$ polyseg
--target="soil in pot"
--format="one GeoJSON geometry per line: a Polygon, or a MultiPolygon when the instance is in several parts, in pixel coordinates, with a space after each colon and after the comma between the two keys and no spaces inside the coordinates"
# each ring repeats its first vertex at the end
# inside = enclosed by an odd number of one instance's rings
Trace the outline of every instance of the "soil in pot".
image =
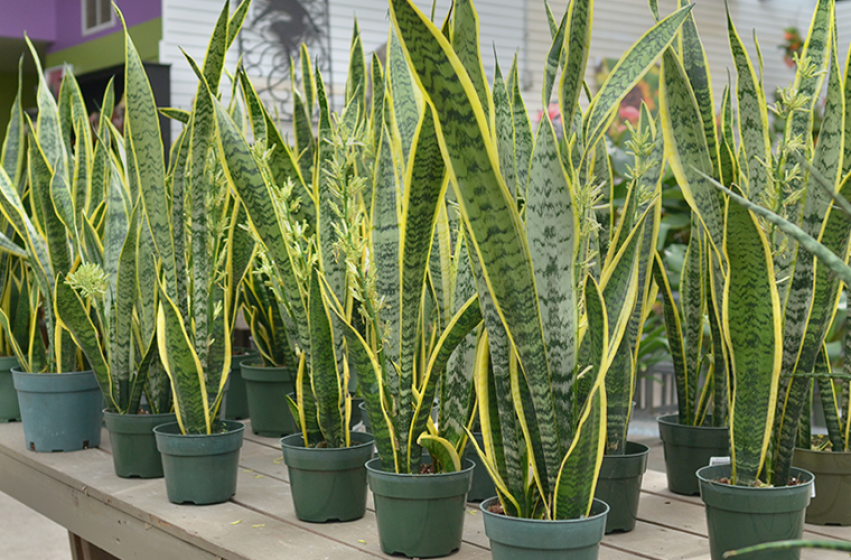
{"type": "Polygon", "coordinates": [[[24,373],[13,367],[13,378],[22,416],[26,447],[31,450],[41,452],[75,451],[100,446],[103,400],[102,394],[92,371],[57,374],[47,373],[38,374],[24,373]]]}
{"type": "Polygon", "coordinates": [[[380,459],[371,459],[366,465],[369,486],[373,493],[377,526],[382,549],[387,554],[402,554],[411,558],[427,558],[445,556],[460,547],[465,514],[466,497],[470,487],[474,463],[466,458],[462,463],[463,470],[453,473],[418,475],[398,474],[381,470],[380,459]]]}
{"type": "Polygon", "coordinates": [[[729,456],[729,429],[725,427],[697,426],[679,424],[679,415],[675,413],[657,418],[659,432],[662,440],[666,467],[666,473],[669,491],[683,495],[698,495],[700,491],[698,480],[695,474],[697,470],[709,464],[711,457],[720,457],[729,456]]]}
{"type": "Polygon", "coordinates": [[[224,407],[226,420],[243,420],[249,418],[249,412],[245,382],[241,374],[241,364],[247,361],[256,361],[259,354],[256,350],[252,350],[248,348],[234,348],[231,363],[231,371],[228,378],[228,390],[224,407]]]}
{"type": "Polygon", "coordinates": [[[211,434],[181,435],[179,426],[176,422],[158,426],[154,430],[158,449],[161,454],[168,498],[174,504],[192,503],[197,505],[212,504],[226,501],[236,493],[239,453],[243,442],[244,424],[234,421],[225,421],[220,423],[223,427],[222,431],[211,434]]]}
{"type": "Polygon", "coordinates": [[[373,437],[367,433],[351,432],[351,447],[341,448],[304,448],[302,434],[294,434],[281,439],[284,461],[288,468],[292,498],[296,514],[300,520],[310,522],[349,521],[362,518],[366,511],[367,488],[365,463],[373,457],[373,437]]]}
{"type": "Polygon", "coordinates": [[[20,411],[17,394],[14,385],[12,373],[12,368],[18,366],[18,361],[16,357],[12,356],[10,357],[0,357],[0,423],[12,422],[21,420],[20,411]]]}
{"type": "MultiPolygon", "coordinates": [[[[703,467],[696,473],[700,483],[701,497],[705,504],[712,560],[722,560],[724,552],[763,543],[802,538],[805,510],[810,502],[813,480],[813,474],[797,468],[792,468],[792,476],[800,480],[800,484],[783,487],[749,487],[733,486],[722,481],[730,478],[731,466],[703,467]]],[[[801,557],[799,550],[757,552],[750,555],[750,560],[797,560],[801,557]]]]}
{"type": "Polygon", "coordinates": [[[162,460],[156,444],[156,440],[153,430],[156,426],[177,421],[175,413],[157,414],[120,414],[104,410],[104,416],[105,426],[109,433],[113,461],[116,475],[123,478],[161,478],[163,474],[162,460]]]}
{"type": "Polygon", "coordinates": [[[490,541],[493,560],[561,560],[567,558],[571,560],[594,560],[598,558],[599,544],[603,538],[609,505],[595,498],[589,517],[580,519],[552,521],[535,520],[510,517],[489,511],[492,505],[499,505],[496,496],[483,502],[480,507],[484,517],[485,532],[490,541]]]}
{"type": "Polygon", "coordinates": [[[851,525],[851,452],[812,451],[798,448],[794,451],[793,466],[812,472],[815,477],[815,496],[807,508],[805,519],[807,523],[819,525],[834,525],[847,526],[851,525]]]}
{"type": "Polygon", "coordinates": [[[595,498],[607,503],[610,509],[606,520],[606,533],[632,531],[636,526],[642,480],[646,469],[649,449],[646,445],[634,442],[627,442],[625,455],[604,455],[595,494],[595,498]]]}
{"type": "Polygon", "coordinates": [[[295,372],[289,368],[281,367],[264,367],[260,365],[243,363],[241,367],[242,377],[245,382],[252,430],[254,434],[266,437],[281,437],[294,433],[296,429],[285,395],[295,392],[295,372]]]}

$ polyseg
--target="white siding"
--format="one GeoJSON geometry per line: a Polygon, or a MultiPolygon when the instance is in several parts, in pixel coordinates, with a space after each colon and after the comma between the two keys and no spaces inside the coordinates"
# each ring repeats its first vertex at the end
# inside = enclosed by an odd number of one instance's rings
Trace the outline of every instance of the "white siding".
{"type": "MultiPolygon", "coordinates": [[[[163,0],[163,36],[160,46],[160,63],[171,64],[171,98],[173,106],[189,110],[198,83],[178,47],[201,63],[209,36],[212,31],[222,5],[222,0],[163,0]]],[[[354,19],[358,19],[365,51],[367,55],[385,43],[389,27],[388,0],[329,0],[329,15],[331,34],[332,79],[325,78],[330,85],[329,89],[339,95],[343,91],[348,64],[349,49],[354,19]]],[[[489,78],[493,76],[494,63],[493,50],[496,45],[501,66],[506,72],[517,50],[521,71],[525,67],[526,0],[477,0],[476,5],[481,19],[481,37],[484,65],[489,78]]],[[[436,20],[442,23],[451,0],[437,0],[436,20]]],[[[428,14],[431,7],[431,0],[415,0],[417,5],[428,14]]],[[[236,61],[237,55],[235,47],[230,53],[228,67],[232,68],[236,61]]],[[[180,128],[178,124],[173,123],[174,138],[180,128]]],[[[339,100],[335,105],[339,110],[339,100]]]]}
{"type": "MultiPolygon", "coordinates": [[[[753,31],[756,30],[765,63],[764,78],[767,91],[772,92],[778,87],[787,85],[794,77],[794,73],[784,64],[778,45],[782,43],[783,28],[796,25],[805,35],[815,4],[815,0],[729,0],[731,14],[739,32],[752,58],[756,61],[756,51],[753,41],[753,31]]],[[[617,58],[635,42],[654,23],[646,0],[596,0],[591,49],[587,77],[589,86],[595,91],[594,70],[602,58],[617,58]]],[[[732,60],[730,55],[724,2],[720,0],[705,0],[695,4],[694,12],[700,34],[709,60],[716,100],[720,105],[720,95],[727,82],[727,68],[735,80],[732,60]]],[[[550,45],[550,37],[543,3],[533,2],[529,4],[528,26],[529,86],[530,93],[527,99],[531,110],[541,91],[545,57],[550,45]]],[[[851,34],[851,6],[840,5],[837,11],[848,14],[845,30],[840,36],[842,57],[851,34]]],[[[566,0],[549,0],[554,13],[560,18],[567,6],[566,0]]],[[[672,12],[677,3],[673,0],[659,0],[660,11],[663,15],[672,12]]]]}
{"type": "MultiPolygon", "coordinates": [[[[162,10],[163,34],[160,44],[160,63],[171,65],[170,73],[171,79],[171,106],[189,110],[195,95],[198,80],[181,52],[181,48],[201,65],[209,39],[224,3],[219,0],[162,0],[162,10]]],[[[182,125],[172,120],[172,139],[176,139],[182,125]]],[[[229,68],[235,64],[235,56],[233,63],[229,64],[229,68]]]]}
{"type": "MultiPolygon", "coordinates": [[[[386,42],[389,28],[389,13],[387,0],[331,0],[331,28],[334,83],[338,88],[344,85],[348,63],[349,48],[354,17],[358,20],[365,51],[368,55],[386,42]]],[[[521,67],[525,64],[526,0],[479,0],[474,3],[480,17],[480,31],[483,62],[488,79],[493,78],[495,45],[503,73],[507,72],[516,50],[521,67]]],[[[439,26],[443,21],[450,4],[450,0],[437,0],[435,20],[439,26]]],[[[414,0],[416,4],[426,15],[430,14],[432,0],[414,0]]]]}

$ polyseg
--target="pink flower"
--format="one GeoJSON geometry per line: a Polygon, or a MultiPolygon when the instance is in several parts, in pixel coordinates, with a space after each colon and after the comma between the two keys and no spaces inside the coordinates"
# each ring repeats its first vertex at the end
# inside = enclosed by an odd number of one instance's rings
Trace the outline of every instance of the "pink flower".
{"type": "Polygon", "coordinates": [[[623,120],[628,121],[633,125],[637,124],[640,118],[640,113],[638,109],[634,107],[630,106],[621,106],[618,112],[619,117],[623,120]]]}

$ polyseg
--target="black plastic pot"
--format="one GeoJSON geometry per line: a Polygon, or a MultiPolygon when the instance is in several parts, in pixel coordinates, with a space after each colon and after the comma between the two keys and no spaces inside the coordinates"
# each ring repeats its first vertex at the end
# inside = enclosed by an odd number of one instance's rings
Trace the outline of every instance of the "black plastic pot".
{"type": "MultiPolygon", "coordinates": [[[[472,443],[468,443],[464,453],[464,457],[473,461],[475,465],[471,487],[467,498],[469,502],[479,502],[491,497],[497,496],[495,486],[486,468],[480,459],[472,443]]],[[[484,446],[481,432],[472,432],[476,442],[481,449],[484,446]]]]}
{"type": "Polygon", "coordinates": [[[236,493],[239,453],[243,442],[244,424],[234,421],[222,422],[225,431],[220,433],[195,435],[182,435],[177,422],[157,426],[154,430],[158,449],[161,454],[168,498],[173,503],[179,504],[190,503],[198,505],[220,503],[226,501],[236,493]]]}
{"type": "MultiPolygon", "coordinates": [[[[702,467],[697,473],[700,485],[701,497],[705,504],[712,560],[721,560],[725,552],[759,544],[783,540],[801,539],[804,527],[804,513],[809,503],[813,482],[813,474],[797,468],[792,468],[792,476],[800,476],[805,482],[796,486],[776,487],[741,487],[718,482],[722,478],[730,478],[731,466],[702,467]]],[[[801,549],[760,552],[749,554],[749,560],[799,560],[801,549]]]]}
{"type": "Polygon", "coordinates": [[[816,495],[811,501],[806,511],[806,522],[818,525],[836,525],[847,526],[851,525],[851,453],[847,452],[814,451],[797,448],[793,460],[794,466],[813,473],[816,495]]]}
{"type": "Polygon", "coordinates": [[[38,452],[75,451],[99,446],[101,437],[103,398],[93,371],[54,374],[48,373],[38,374],[24,373],[13,367],[13,382],[18,395],[27,449],[38,452]]]}
{"type": "Polygon", "coordinates": [[[484,517],[485,532],[490,541],[493,560],[594,560],[598,558],[599,544],[603,538],[609,505],[595,498],[589,517],[580,519],[551,521],[524,519],[491,513],[488,508],[498,501],[493,497],[483,502],[480,507],[484,517]]]}
{"type": "Polygon", "coordinates": [[[377,527],[382,550],[388,554],[403,554],[408,557],[427,558],[445,556],[460,547],[465,513],[466,497],[470,487],[474,465],[470,460],[463,460],[462,470],[454,473],[423,475],[398,474],[381,470],[380,459],[373,459],[366,463],[368,484],[373,493],[377,527]]]}
{"type": "Polygon", "coordinates": [[[366,511],[367,488],[365,463],[373,457],[373,438],[370,434],[351,432],[351,446],[346,448],[305,448],[302,434],[294,434],[280,439],[284,461],[288,468],[293,503],[297,517],[301,520],[310,522],[349,521],[362,518],[366,511]]]}
{"type": "Polygon", "coordinates": [[[709,464],[711,457],[729,456],[729,429],[725,427],[697,426],[679,424],[679,417],[677,413],[659,417],[657,420],[663,445],[669,491],[683,495],[698,495],[700,491],[698,480],[695,474],[697,470],[709,464]]]}
{"type": "Polygon", "coordinates": [[[156,440],[153,430],[156,426],[176,421],[175,413],[157,414],[120,414],[104,410],[104,416],[105,426],[109,433],[113,461],[116,475],[123,478],[159,478],[163,476],[163,471],[161,455],[157,448],[156,440]]]}
{"type": "Polygon", "coordinates": [[[259,354],[258,351],[247,348],[234,348],[234,353],[231,360],[231,371],[228,378],[228,389],[226,397],[226,402],[224,406],[225,415],[225,419],[230,420],[243,420],[249,418],[249,409],[247,400],[246,387],[245,382],[241,374],[241,364],[247,361],[255,361],[259,354]]]}
{"type": "Polygon", "coordinates": [[[15,389],[11,369],[18,366],[18,361],[16,357],[12,356],[10,357],[0,357],[0,423],[3,423],[21,420],[20,410],[18,402],[17,393],[15,389]]]}
{"type": "Polygon", "coordinates": [[[288,368],[280,367],[264,367],[260,365],[246,364],[241,365],[242,377],[245,382],[252,430],[256,435],[279,438],[296,432],[296,427],[286,400],[286,395],[295,391],[295,372],[288,368]]]}
{"type": "Polygon", "coordinates": [[[595,493],[595,498],[607,503],[610,509],[606,521],[606,533],[632,531],[636,525],[642,479],[646,469],[649,447],[639,443],[627,442],[625,455],[604,455],[595,493]]]}

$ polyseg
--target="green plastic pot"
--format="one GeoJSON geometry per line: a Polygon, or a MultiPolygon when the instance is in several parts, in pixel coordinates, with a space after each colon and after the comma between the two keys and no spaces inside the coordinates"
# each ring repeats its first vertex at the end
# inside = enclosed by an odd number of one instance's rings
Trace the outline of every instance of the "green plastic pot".
{"type": "Polygon", "coordinates": [[[287,403],[286,395],[295,392],[295,372],[289,368],[281,367],[264,367],[260,365],[242,363],[241,367],[242,377],[245,383],[252,430],[256,435],[279,438],[296,432],[296,427],[287,403]]]}
{"type": "Polygon", "coordinates": [[[16,357],[0,357],[0,423],[12,422],[21,420],[20,409],[11,371],[13,367],[18,367],[18,361],[16,357]]]}
{"type": "Polygon", "coordinates": [[[487,509],[498,501],[494,496],[479,505],[483,515],[485,532],[490,541],[493,560],[594,560],[598,558],[599,544],[603,538],[609,505],[595,498],[589,516],[581,519],[549,521],[517,518],[491,512],[487,509]]]}
{"type": "Polygon", "coordinates": [[[806,522],[818,525],[836,525],[847,526],[851,525],[851,453],[847,452],[815,451],[797,448],[793,460],[793,466],[812,472],[815,477],[815,489],[816,495],[811,501],[806,511],[806,522]]]}
{"type": "Polygon", "coordinates": [[[628,532],[633,530],[636,526],[642,480],[644,474],[646,470],[649,447],[639,443],[627,442],[625,455],[604,455],[595,493],[595,498],[607,503],[610,509],[606,521],[606,534],[614,532],[628,532]]]}
{"type": "Polygon", "coordinates": [[[697,470],[709,464],[711,457],[720,457],[729,456],[729,427],[694,426],[679,424],[679,415],[676,413],[659,417],[657,420],[663,445],[668,486],[671,492],[682,495],[698,495],[700,491],[698,480],[695,474],[697,470]]]}
{"type": "Polygon", "coordinates": [[[245,382],[241,374],[241,364],[247,361],[255,361],[259,354],[258,351],[247,348],[234,348],[234,353],[231,360],[231,371],[228,378],[228,388],[224,405],[225,419],[230,420],[243,420],[249,418],[249,409],[247,400],[246,387],[245,382]]]}
{"type": "Polygon", "coordinates": [[[161,454],[168,498],[173,503],[179,504],[190,503],[201,505],[225,502],[236,493],[239,451],[243,444],[244,424],[234,421],[223,421],[224,431],[215,434],[181,435],[179,426],[176,422],[158,426],[154,430],[158,450],[161,454]]]}
{"type": "Polygon", "coordinates": [[[103,414],[106,428],[109,434],[115,472],[117,476],[124,478],[161,478],[163,475],[162,458],[157,448],[156,439],[153,431],[156,426],[176,421],[175,413],[155,414],[120,414],[104,410],[103,414]]]}
{"type": "Polygon", "coordinates": [[[373,493],[377,527],[382,550],[388,554],[402,554],[408,557],[427,558],[445,556],[460,547],[465,513],[466,498],[472,479],[474,464],[468,458],[463,461],[462,470],[454,473],[423,475],[398,474],[381,470],[380,459],[371,459],[366,465],[369,487],[373,493]]]}
{"type": "MultiPolygon", "coordinates": [[[[473,445],[469,442],[464,452],[464,457],[471,460],[475,463],[471,487],[467,498],[469,502],[479,502],[491,497],[496,497],[496,491],[495,486],[486,468],[480,459],[473,445]]],[[[473,432],[474,439],[480,448],[484,448],[483,437],[480,432],[473,432]]]]}
{"type": "MultiPolygon", "coordinates": [[[[804,513],[809,504],[813,483],[813,473],[795,468],[791,469],[792,476],[801,477],[804,482],[798,485],[783,487],[741,487],[718,482],[722,478],[729,478],[731,474],[730,464],[725,466],[704,467],[697,471],[702,499],[705,505],[712,560],[722,560],[724,552],[764,543],[785,540],[801,539],[804,527],[804,513]]],[[[799,560],[801,549],[759,552],[749,555],[749,560],[799,560]]]]}
{"type": "Polygon", "coordinates": [[[26,447],[32,451],[45,452],[65,452],[98,447],[101,441],[103,397],[93,371],[64,373],[60,374],[48,373],[35,374],[22,372],[17,368],[12,369],[14,386],[17,391],[23,424],[26,447]]]}
{"type": "Polygon", "coordinates": [[[294,434],[280,439],[284,461],[288,468],[292,497],[296,515],[300,520],[310,522],[349,521],[359,519],[364,516],[366,510],[367,488],[365,463],[373,457],[373,438],[371,434],[351,432],[351,446],[346,448],[305,448],[302,434],[294,434]]]}

